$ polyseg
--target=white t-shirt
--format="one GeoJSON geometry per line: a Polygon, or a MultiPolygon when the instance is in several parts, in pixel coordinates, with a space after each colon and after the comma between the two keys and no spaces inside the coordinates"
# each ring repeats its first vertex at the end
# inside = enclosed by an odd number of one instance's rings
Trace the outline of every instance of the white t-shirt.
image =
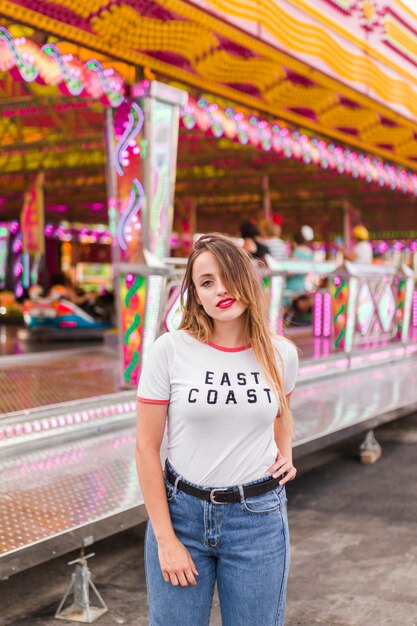
{"type": "MultiPolygon", "coordinates": [[[[191,482],[206,486],[222,487],[246,483],[263,477],[276,458],[277,450],[274,438],[274,421],[279,409],[278,401],[254,356],[253,349],[249,346],[231,350],[208,344],[201,343],[184,331],[167,332],[156,340],[143,368],[138,387],[138,400],[147,403],[168,404],[168,458],[178,473],[191,482]]],[[[298,358],[296,348],[283,338],[274,338],[273,342],[277,350],[277,363],[283,376],[285,393],[290,394],[294,388],[298,369],[298,358]]]]}
{"type": "Polygon", "coordinates": [[[371,244],[367,241],[360,241],[353,247],[353,251],[356,256],[354,262],[364,264],[372,264],[373,258],[373,250],[371,244]]]}
{"type": "Polygon", "coordinates": [[[267,246],[273,259],[277,261],[280,261],[288,259],[288,251],[286,243],[281,239],[276,237],[274,238],[265,239],[265,243],[267,246]]]}

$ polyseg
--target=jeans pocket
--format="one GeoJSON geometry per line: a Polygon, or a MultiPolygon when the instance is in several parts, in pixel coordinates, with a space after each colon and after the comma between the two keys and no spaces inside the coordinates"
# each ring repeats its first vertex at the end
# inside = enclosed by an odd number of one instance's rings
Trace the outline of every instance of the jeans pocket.
{"type": "Polygon", "coordinates": [[[242,501],[243,508],[246,512],[254,514],[270,513],[279,509],[281,505],[281,501],[278,489],[274,489],[263,494],[246,498],[242,501]]]}
{"type": "Polygon", "coordinates": [[[174,501],[176,496],[174,488],[174,485],[164,477],[164,479],[166,495],[168,502],[172,502],[174,501]]]}

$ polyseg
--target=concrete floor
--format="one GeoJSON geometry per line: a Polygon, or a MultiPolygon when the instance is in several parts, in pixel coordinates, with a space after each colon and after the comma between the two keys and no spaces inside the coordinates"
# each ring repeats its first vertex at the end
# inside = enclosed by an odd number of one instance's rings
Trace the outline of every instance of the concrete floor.
{"type": "MultiPolygon", "coordinates": [[[[383,445],[383,457],[374,466],[362,466],[355,457],[357,440],[302,460],[298,464],[302,475],[288,488],[290,525],[292,536],[292,563],[289,587],[286,626],[417,626],[417,415],[386,426],[378,430],[378,439],[383,445]]],[[[94,580],[111,611],[96,622],[100,626],[123,624],[130,626],[147,626],[147,614],[143,567],[143,531],[137,528],[94,545],[95,556],[90,562],[94,580]]],[[[0,626],[50,626],[58,624],[52,617],[66,586],[71,569],[65,563],[76,555],[72,554],[14,576],[7,581],[0,582],[0,626]]],[[[218,603],[215,599],[210,626],[221,626],[218,603]]]]}

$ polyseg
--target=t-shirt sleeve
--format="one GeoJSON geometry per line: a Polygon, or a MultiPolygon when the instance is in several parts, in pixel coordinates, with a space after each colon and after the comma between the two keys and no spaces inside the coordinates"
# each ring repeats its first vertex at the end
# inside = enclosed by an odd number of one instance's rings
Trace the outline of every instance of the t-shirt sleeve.
{"type": "Polygon", "coordinates": [[[154,342],[150,353],[147,358],[141,373],[137,391],[137,399],[142,402],[152,404],[169,404],[170,400],[170,361],[173,356],[173,347],[166,336],[164,334],[154,342]]]}
{"type": "Polygon", "coordinates": [[[280,356],[278,356],[278,365],[281,372],[283,372],[285,396],[291,394],[294,390],[298,374],[299,364],[298,353],[296,347],[290,342],[282,339],[277,346],[280,356]]]}

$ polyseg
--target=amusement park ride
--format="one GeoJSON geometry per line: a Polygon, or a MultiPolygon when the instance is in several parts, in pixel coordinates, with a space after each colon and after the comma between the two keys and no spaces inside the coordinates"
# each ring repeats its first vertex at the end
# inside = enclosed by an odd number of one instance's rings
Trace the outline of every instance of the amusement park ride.
{"type": "MultiPolygon", "coordinates": [[[[172,231],[181,232],[184,250],[195,232],[221,230],[233,233],[241,216],[252,218],[278,207],[289,230],[303,223],[311,223],[323,238],[342,231],[346,204],[357,204],[374,240],[401,247],[411,258],[417,249],[415,221],[417,190],[417,83],[413,50],[417,20],[400,1],[318,0],[317,4],[294,0],[175,0],[154,0],[125,4],[97,0],[94,14],[75,1],[25,3],[0,1],[0,96],[2,152],[0,156],[0,286],[7,284],[1,261],[6,252],[17,300],[30,287],[39,269],[39,258],[28,250],[18,221],[23,196],[32,177],[44,171],[45,259],[52,265],[56,246],[65,244],[69,259],[80,258],[81,246],[110,246],[117,314],[119,357],[103,349],[101,360],[111,363],[120,389],[93,384],[90,398],[77,395],[77,369],[86,379],[85,352],[72,352],[71,399],[42,406],[40,380],[27,385],[31,404],[23,412],[16,407],[0,415],[0,465],[4,488],[0,494],[0,578],[143,521],[146,517],[133,463],[135,390],[143,361],[158,333],[176,330],[180,317],[179,288],[185,260],[169,257],[172,231]]],[[[287,274],[308,272],[326,280],[314,295],[311,335],[296,339],[301,349],[300,383],[293,397],[296,456],[309,452],[415,410],[417,397],[413,373],[417,357],[417,302],[414,272],[407,266],[339,265],[333,261],[303,263],[285,260],[262,271],[271,331],[282,332],[282,306],[287,274]]],[[[26,321],[52,331],[89,325],[103,330],[72,302],[34,300],[25,308],[26,321]]],[[[14,360],[13,376],[23,375],[33,360],[56,376],[56,358],[51,353],[14,360]]],[[[7,397],[11,360],[0,361],[7,397]]]]}

